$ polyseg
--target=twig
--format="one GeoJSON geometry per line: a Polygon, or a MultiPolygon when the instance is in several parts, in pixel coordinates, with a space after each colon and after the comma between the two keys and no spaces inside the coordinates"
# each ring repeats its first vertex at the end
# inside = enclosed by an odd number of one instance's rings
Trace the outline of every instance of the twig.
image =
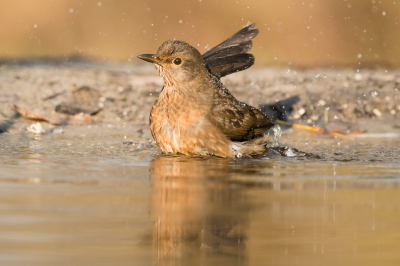
{"type": "Polygon", "coordinates": [[[311,131],[320,133],[321,134],[329,134],[330,136],[334,136],[346,139],[353,140],[354,140],[354,137],[343,134],[336,132],[330,132],[324,128],[325,129],[317,128],[319,127],[314,127],[302,125],[291,123],[284,121],[280,120],[276,120],[276,123],[288,126],[295,128],[311,131]]]}

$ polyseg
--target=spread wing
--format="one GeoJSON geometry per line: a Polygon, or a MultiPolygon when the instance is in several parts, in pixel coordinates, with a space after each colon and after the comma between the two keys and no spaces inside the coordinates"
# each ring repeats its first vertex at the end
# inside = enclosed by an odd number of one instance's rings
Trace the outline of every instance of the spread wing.
{"type": "Polygon", "coordinates": [[[242,29],[223,42],[213,48],[202,55],[211,73],[219,77],[222,77],[232,73],[244,70],[252,66],[255,60],[253,55],[246,53],[252,49],[252,39],[257,36],[259,31],[254,23],[247,26],[242,29]]]}
{"type": "Polygon", "coordinates": [[[232,56],[225,57],[207,61],[207,65],[212,74],[213,74],[218,77],[223,77],[232,73],[233,73],[244,70],[250,67],[254,64],[254,57],[252,54],[244,53],[245,54],[240,54],[232,56]]]}
{"type": "Polygon", "coordinates": [[[256,138],[262,136],[263,133],[274,125],[268,117],[266,116],[259,110],[241,102],[236,99],[226,90],[221,90],[218,96],[214,97],[214,101],[210,112],[209,119],[216,127],[230,139],[234,141],[244,141],[256,138]]]}

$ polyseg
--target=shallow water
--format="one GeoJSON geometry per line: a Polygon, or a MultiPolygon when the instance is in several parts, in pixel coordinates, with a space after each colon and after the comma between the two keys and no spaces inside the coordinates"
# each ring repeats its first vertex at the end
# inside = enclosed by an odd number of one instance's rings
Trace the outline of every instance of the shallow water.
{"type": "Polygon", "coordinates": [[[116,125],[68,126],[62,135],[48,133],[38,136],[26,133],[0,134],[0,265],[400,265],[400,139],[365,139],[353,141],[319,136],[309,133],[283,131],[280,145],[288,145],[303,151],[321,155],[322,159],[302,157],[289,158],[270,153],[268,158],[228,160],[217,158],[190,158],[183,156],[161,156],[154,144],[149,142],[151,137],[146,127],[123,127],[116,125]]]}

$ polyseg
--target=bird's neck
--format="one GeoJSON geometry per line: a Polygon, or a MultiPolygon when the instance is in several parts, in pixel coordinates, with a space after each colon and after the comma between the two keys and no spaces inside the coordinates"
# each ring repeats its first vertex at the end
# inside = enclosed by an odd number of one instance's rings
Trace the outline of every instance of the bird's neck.
{"type": "Polygon", "coordinates": [[[159,97],[162,100],[171,103],[178,101],[182,101],[189,105],[194,101],[198,103],[204,103],[201,105],[207,105],[207,103],[210,103],[210,97],[211,99],[213,94],[212,92],[214,88],[214,84],[207,82],[199,82],[195,80],[188,82],[182,82],[184,83],[177,82],[169,83],[164,81],[164,87],[159,97]]]}

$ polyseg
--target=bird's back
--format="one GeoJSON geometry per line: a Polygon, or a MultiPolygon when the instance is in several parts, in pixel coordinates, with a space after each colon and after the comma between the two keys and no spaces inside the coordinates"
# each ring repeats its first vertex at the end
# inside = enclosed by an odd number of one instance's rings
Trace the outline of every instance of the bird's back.
{"type": "Polygon", "coordinates": [[[223,84],[219,82],[219,83],[215,88],[215,94],[212,99],[212,103],[208,117],[211,123],[215,125],[227,138],[233,141],[248,141],[260,137],[266,131],[274,125],[271,120],[258,109],[241,102],[235,98],[223,84]]]}

